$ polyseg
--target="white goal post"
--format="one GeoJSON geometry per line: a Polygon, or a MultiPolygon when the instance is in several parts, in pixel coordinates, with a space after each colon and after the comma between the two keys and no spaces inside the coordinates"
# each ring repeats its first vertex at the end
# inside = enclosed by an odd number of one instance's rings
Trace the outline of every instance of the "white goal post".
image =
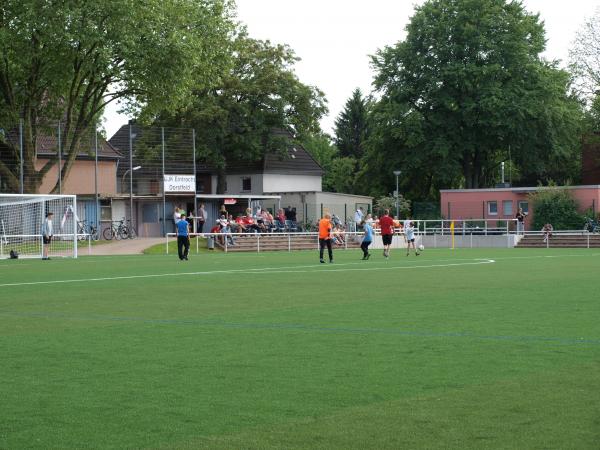
{"type": "Polygon", "coordinates": [[[48,255],[52,257],[70,257],[77,258],[77,208],[75,195],[59,195],[11,194],[0,194],[0,258],[9,258],[11,250],[19,254],[19,258],[38,258],[42,256],[43,246],[42,225],[48,213],[53,213],[52,227],[54,232],[48,255]]]}

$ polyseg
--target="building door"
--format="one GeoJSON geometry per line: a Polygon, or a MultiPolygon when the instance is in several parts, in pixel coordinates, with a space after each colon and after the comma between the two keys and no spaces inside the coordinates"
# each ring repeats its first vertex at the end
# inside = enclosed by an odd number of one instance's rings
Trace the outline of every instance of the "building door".
{"type": "Polygon", "coordinates": [[[138,233],[140,237],[158,237],[162,236],[162,202],[152,202],[141,202],[141,222],[139,227],[138,225],[138,233]]]}

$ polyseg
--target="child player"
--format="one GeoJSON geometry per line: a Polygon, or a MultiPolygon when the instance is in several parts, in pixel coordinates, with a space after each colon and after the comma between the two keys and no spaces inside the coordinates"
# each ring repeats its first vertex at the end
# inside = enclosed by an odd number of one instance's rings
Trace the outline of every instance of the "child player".
{"type": "Polygon", "coordinates": [[[325,263],[324,259],[324,249],[326,246],[328,250],[329,262],[333,264],[333,258],[331,238],[332,225],[331,220],[331,215],[327,212],[324,217],[319,221],[319,236],[320,258],[320,263],[325,263]]]}
{"type": "Polygon", "coordinates": [[[407,243],[407,256],[409,256],[411,244],[415,251],[415,255],[418,256],[421,254],[416,250],[415,240],[415,236],[414,223],[409,220],[408,219],[405,223],[405,235],[407,243]]]}
{"type": "Polygon", "coordinates": [[[373,236],[373,232],[372,223],[368,221],[364,221],[362,224],[364,231],[364,236],[363,240],[361,244],[361,248],[363,252],[363,256],[362,260],[368,260],[370,256],[368,249],[369,246],[372,242],[373,236]]]}

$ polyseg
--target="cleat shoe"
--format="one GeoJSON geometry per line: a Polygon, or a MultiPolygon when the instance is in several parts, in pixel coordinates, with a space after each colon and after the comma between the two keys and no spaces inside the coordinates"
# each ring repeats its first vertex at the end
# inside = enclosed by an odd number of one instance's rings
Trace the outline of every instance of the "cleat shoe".
{"type": "Polygon", "coordinates": [[[321,258],[320,263],[324,264],[326,262],[322,259],[321,258]]]}
{"type": "Polygon", "coordinates": [[[369,254],[371,253],[367,254],[366,259],[368,260],[370,258],[371,254],[369,254]]]}

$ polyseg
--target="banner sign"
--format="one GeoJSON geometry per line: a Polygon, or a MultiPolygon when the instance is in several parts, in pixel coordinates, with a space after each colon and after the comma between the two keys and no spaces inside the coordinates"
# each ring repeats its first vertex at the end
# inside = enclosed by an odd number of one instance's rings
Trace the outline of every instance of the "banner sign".
{"type": "Polygon", "coordinates": [[[164,192],[195,192],[196,180],[195,175],[168,175],[164,174],[164,192]]]}
{"type": "Polygon", "coordinates": [[[229,198],[231,199],[224,199],[224,204],[227,205],[234,205],[238,202],[237,201],[236,199],[229,198]]]}

